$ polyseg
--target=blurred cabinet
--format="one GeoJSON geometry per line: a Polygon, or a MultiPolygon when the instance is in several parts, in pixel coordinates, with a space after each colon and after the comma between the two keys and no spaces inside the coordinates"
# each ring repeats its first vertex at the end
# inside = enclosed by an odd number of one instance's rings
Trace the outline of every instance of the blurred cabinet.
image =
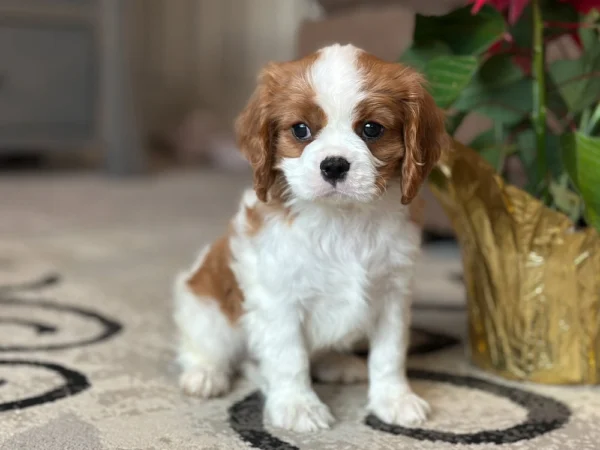
{"type": "Polygon", "coordinates": [[[94,130],[97,84],[95,67],[97,63],[91,29],[70,24],[62,28],[55,25],[38,25],[25,21],[14,20],[0,23],[0,144],[15,147],[35,142],[39,144],[45,141],[62,142],[76,142],[92,138],[94,130]]]}
{"type": "Polygon", "coordinates": [[[119,0],[0,0],[0,152],[15,152],[23,149],[41,151],[82,150],[100,148],[106,156],[106,165],[112,172],[127,173],[140,170],[142,161],[141,154],[136,137],[136,126],[128,88],[129,76],[126,57],[122,48],[125,44],[121,27],[123,2],[119,0]]]}

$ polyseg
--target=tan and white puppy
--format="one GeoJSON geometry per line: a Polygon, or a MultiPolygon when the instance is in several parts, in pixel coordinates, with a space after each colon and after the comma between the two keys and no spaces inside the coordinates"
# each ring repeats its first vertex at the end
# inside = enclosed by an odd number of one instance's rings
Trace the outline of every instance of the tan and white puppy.
{"type": "Polygon", "coordinates": [[[405,365],[415,264],[420,250],[420,226],[415,222],[413,200],[447,143],[443,115],[423,85],[424,79],[409,67],[383,61],[351,45],[332,45],[298,61],[268,64],[259,77],[258,86],[235,125],[241,149],[254,170],[254,189],[246,192],[228,234],[203,250],[191,269],[178,277],[175,287],[175,319],[180,333],[179,360],[183,370],[180,381],[185,392],[207,398],[229,392],[233,376],[248,360],[255,360],[266,400],[264,417],[276,426],[301,432],[327,428],[335,421],[328,407],[318,398],[311,385],[311,374],[324,382],[369,381],[369,411],[390,424],[410,425],[423,422],[430,407],[412,391],[406,377],[405,365]],[[354,342],[368,337],[371,349],[367,363],[348,352],[354,342]]]}

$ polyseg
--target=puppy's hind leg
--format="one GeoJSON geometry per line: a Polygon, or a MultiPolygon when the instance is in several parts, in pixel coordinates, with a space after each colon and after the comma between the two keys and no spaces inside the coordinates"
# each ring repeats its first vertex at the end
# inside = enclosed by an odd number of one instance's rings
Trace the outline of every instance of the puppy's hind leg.
{"type": "Polygon", "coordinates": [[[175,286],[175,310],[174,317],[178,330],[179,337],[178,350],[178,361],[182,371],[179,381],[180,386],[185,393],[203,398],[217,397],[228,393],[231,388],[232,379],[242,360],[244,351],[244,344],[243,333],[240,326],[232,323],[221,310],[219,302],[215,298],[200,296],[190,287],[190,274],[183,274],[178,277],[175,286]]]}
{"type": "Polygon", "coordinates": [[[327,352],[318,355],[311,362],[311,375],[317,380],[324,383],[340,383],[345,384],[360,383],[368,380],[368,369],[366,360],[350,353],[327,352]]]}

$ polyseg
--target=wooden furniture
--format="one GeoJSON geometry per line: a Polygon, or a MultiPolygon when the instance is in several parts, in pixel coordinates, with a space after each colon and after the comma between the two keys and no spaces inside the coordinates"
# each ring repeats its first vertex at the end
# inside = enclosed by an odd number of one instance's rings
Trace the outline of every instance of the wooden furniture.
{"type": "Polygon", "coordinates": [[[0,0],[0,153],[33,150],[37,152],[82,151],[95,147],[103,151],[106,168],[113,174],[129,174],[142,171],[145,165],[137,131],[126,51],[127,44],[123,30],[124,0],[0,0]]]}

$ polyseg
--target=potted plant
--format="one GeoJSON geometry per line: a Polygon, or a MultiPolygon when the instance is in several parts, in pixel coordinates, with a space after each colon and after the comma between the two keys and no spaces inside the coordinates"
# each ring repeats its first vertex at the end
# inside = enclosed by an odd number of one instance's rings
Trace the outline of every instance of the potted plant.
{"type": "Polygon", "coordinates": [[[467,115],[474,112],[492,118],[493,127],[466,145],[455,142],[430,177],[430,186],[450,216],[461,247],[468,301],[471,358],[478,366],[509,378],[548,383],[600,383],[600,163],[600,41],[599,0],[478,0],[440,17],[416,16],[413,46],[404,53],[400,60],[421,70],[430,81],[430,89],[439,106],[448,111],[448,132],[454,132],[467,115]],[[577,57],[549,62],[545,54],[549,44],[568,37],[580,49],[577,57]],[[508,160],[517,161],[525,171],[527,182],[519,188],[503,180],[508,160]]]}

